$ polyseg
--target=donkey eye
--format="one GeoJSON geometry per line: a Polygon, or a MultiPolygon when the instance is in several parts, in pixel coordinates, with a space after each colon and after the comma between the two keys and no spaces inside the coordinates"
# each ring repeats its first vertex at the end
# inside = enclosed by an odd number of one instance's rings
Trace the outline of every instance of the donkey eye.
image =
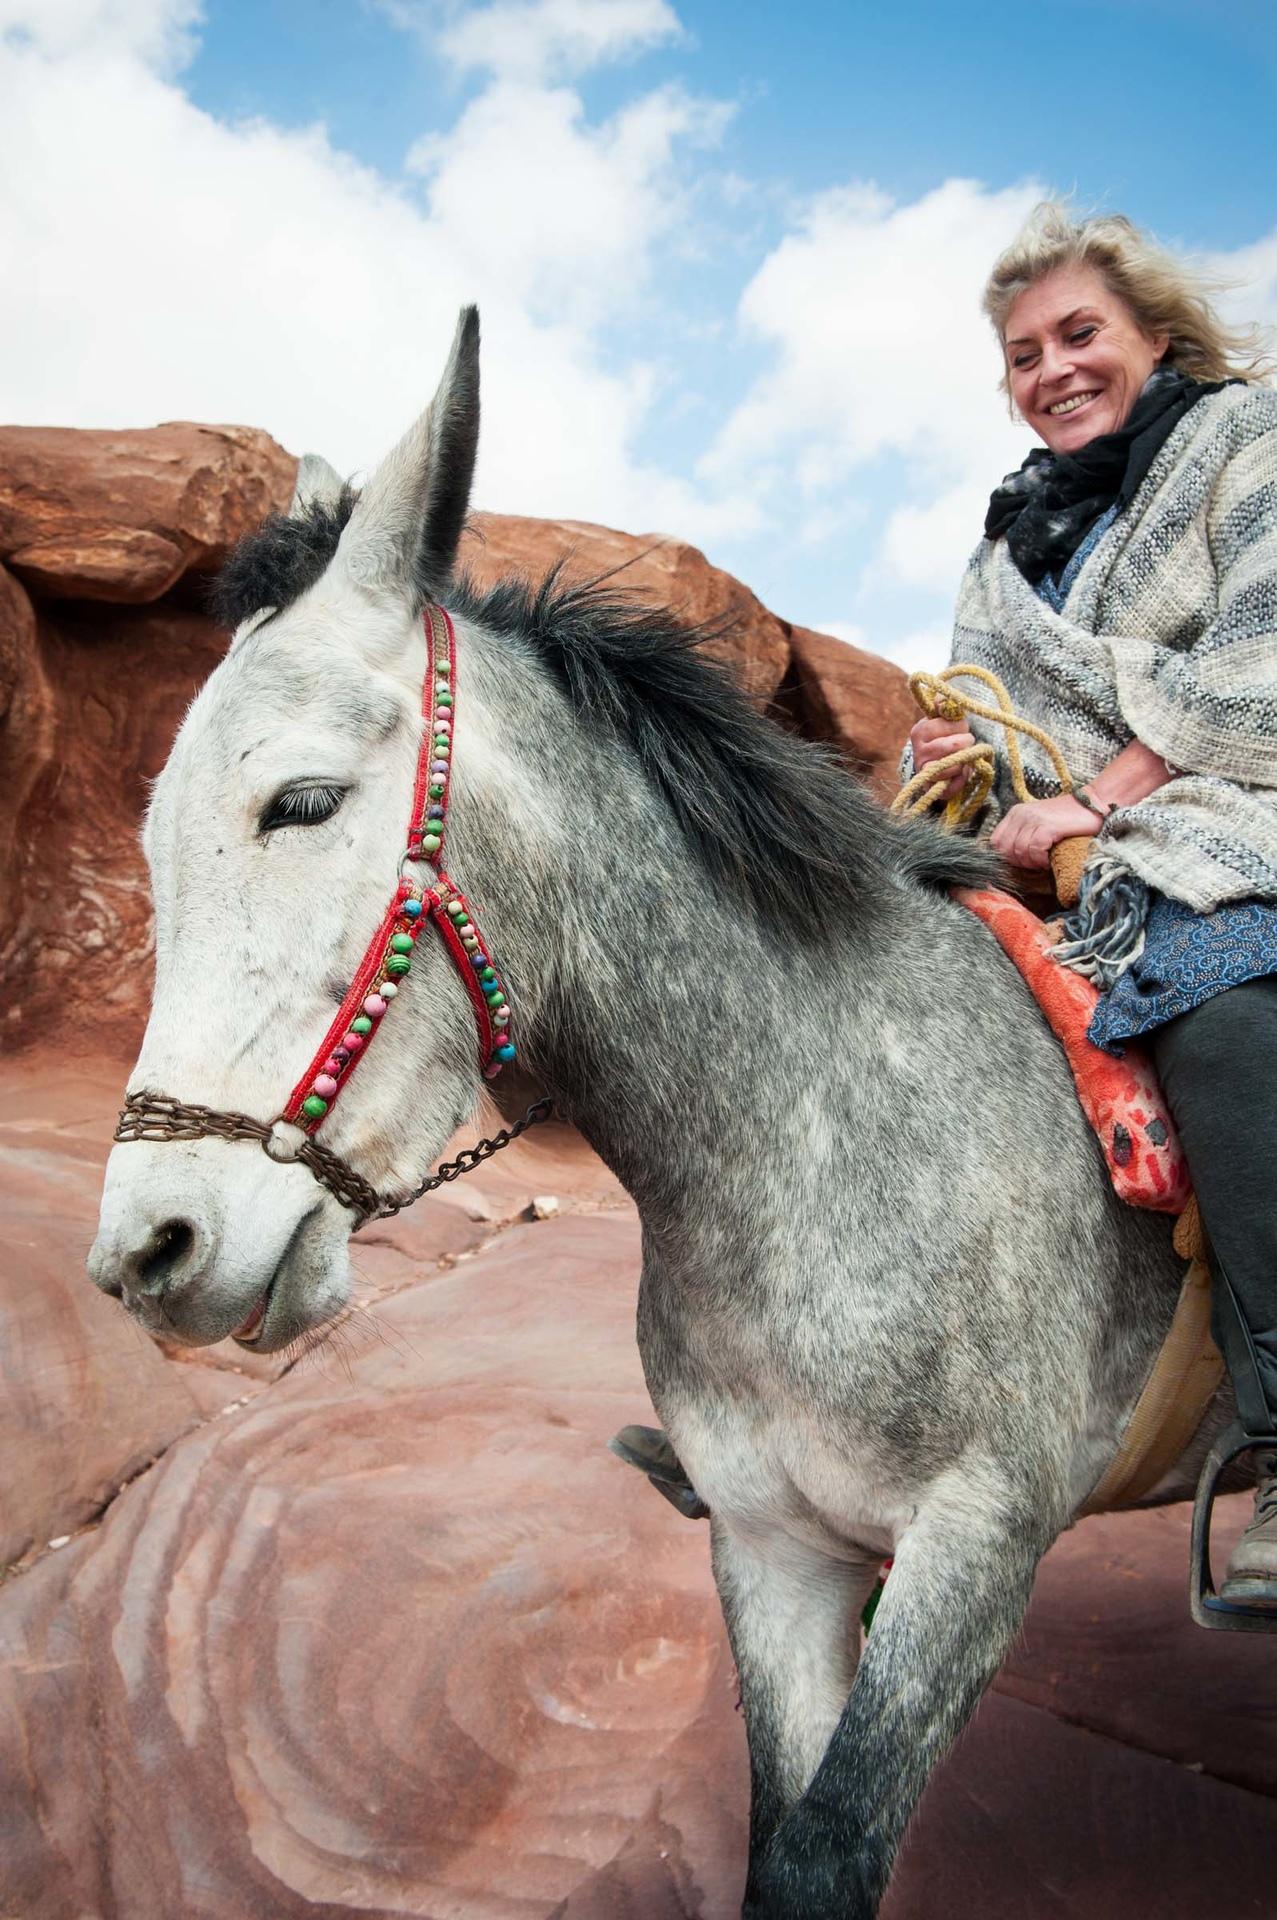
{"type": "Polygon", "coordinates": [[[258,821],[258,831],[264,833],[289,826],[311,826],[327,820],[336,812],[344,796],[345,789],[330,785],[314,783],[292,786],[284,789],[269,802],[258,821]]]}

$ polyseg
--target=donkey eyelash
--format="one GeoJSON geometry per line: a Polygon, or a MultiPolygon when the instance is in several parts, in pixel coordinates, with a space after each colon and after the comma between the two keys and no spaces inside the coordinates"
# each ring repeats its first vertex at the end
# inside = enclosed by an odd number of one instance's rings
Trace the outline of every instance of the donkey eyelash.
{"type": "Polygon", "coordinates": [[[337,786],[317,783],[286,788],[274,797],[263,812],[258,824],[258,831],[264,833],[288,826],[311,826],[327,820],[338,810],[346,790],[337,786]]]}

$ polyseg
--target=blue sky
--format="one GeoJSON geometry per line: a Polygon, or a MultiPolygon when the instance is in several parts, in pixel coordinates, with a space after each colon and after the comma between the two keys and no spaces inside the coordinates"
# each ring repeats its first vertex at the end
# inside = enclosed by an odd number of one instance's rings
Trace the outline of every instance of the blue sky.
{"type": "Polygon", "coordinates": [[[682,534],[739,574],[779,612],[920,664],[943,655],[948,607],[989,486],[1028,446],[996,395],[997,359],[975,308],[983,272],[1042,190],[1072,190],[1085,205],[1115,206],[1241,282],[1231,312],[1277,321],[1277,62],[1270,5],[1207,6],[1195,0],[1075,0],[1074,4],[733,5],[669,0],[208,0],[0,0],[0,267],[31,296],[0,316],[0,408],[9,418],[111,426],[175,417],[243,419],[352,470],[370,465],[429,393],[460,299],[479,298],[485,329],[485,427],[477,504],[682,534]]]}

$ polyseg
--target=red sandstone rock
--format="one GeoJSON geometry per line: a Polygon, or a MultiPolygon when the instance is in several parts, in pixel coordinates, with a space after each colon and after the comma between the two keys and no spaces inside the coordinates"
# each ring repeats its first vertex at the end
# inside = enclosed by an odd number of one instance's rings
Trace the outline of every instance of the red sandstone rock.
{"type": "Polygon", "coordinates": [[[779,685],[789,659],[788,628],[734,577],[711,565],[697,548],[658,533],[638,536],[589,523],[475,513],[463,538],[458,564],[483,585],[515,572],[539,581],[554,563],[563,562],[563,578],[574,581],[610,576],[607,583],[621,593],[633,593],[654,604],[669,607],[689,623],[727,628],[707,649],[736,665],[749,692],[764,704],[779,685]]]}
{"type": "MultiPolygon", "coordinates": [[[[467,1216],[418,1210],[362,1255],[373,1291],[333,1344],[269,1385],[215,1372],[216,1353],[186,1361],[181,1373],[209,1390],[165,1453],[112,1503],[104,1519],[0,1588],[0,1913],[44,1920],[75,1914],[289,1920],[385,1920],[402,1913],[492,1920],[735,1920],[744,1865],[747,1771],[733,1676],[710,1582],[706,1528],[684,1522],[603,1448],[617,1424],[650,1417],[631,1337],[638,1225],[580,1143],[549,1127],[485,1168],[493,1235],[431,1258],[467,1216]],[[579,1211],[497,1232],[523,1195],[549,1190],[579,1211]]],[[[1195,1631],[1183,1600],[1188,1516],[1184,1509],[1085,1521],[1046,1558],[1027,1627],[993,1693],[926,1791],[882,1918],[1190,1920],[1212,1912],[1267,1913],[1277,1821],[1263,1645],[1195,1631]]],[[[0,1353],[71,1354],[79,1392],[41,1358],[19,1405],[34,1425],[3,1436],[5,1461],[108,1457],[100,1397],[127,1356],[112,1338],[68,1349],[60,1323],[79,1313],[70,1248],[55,1237],[23,1294],[20,1247],[0,1242],[15,1283],[0,1296],[0,1353]]],[[[42,1234],[59,1216],[87,1226],[113,1098],[102,1074],[37,1087],[30,1061],[0,1075],[0,1113],[24,1115],[0,1131],[0,1203],[27,1193],[42,1234]]],[[[151,1370],[126,1377],[137,1402],[168,1392],[151,1370]]],[[[1224,1526],[1240,1526],[1248,1500],[1223,1501],[1224,1526]]],[[[122,1429],[140,1415],[117,1401],[122,1429]]]]}
{"type": "Polygon", "coordinates": [[[805,735],[837,747],[852,769],[886,802],[898,788],[897,764],[907,735],[919,714],[903,670],[854,645],[796,625],[789,629],[792,658],[785,688],[796,723],[805,735]]]}
{"type": "Polygon", "coordinates": [[[0,557],[23,565],[35,590],[60,597],[130,601],[153,601],[187,568],[206,573],[219,565],[234,542],[272,510],[287,506],[297,462],[265,434],[250,428],[177,422],[150,429],[111,431],[16,427],[0,428],[0,557]],[[179,557],[175,573],[169,548],[179,557]]]}

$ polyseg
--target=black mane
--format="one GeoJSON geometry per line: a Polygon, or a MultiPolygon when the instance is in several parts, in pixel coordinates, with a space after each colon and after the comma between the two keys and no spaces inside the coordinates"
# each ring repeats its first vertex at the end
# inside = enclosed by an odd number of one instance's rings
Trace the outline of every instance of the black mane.
{"type": "MultiPolygon", "coordinates": [[[[559,564],[539,584],[513,577],[484,590],[463,576],[453,581],[447,596],[451,611],[487,627],[521,637],[561,683],[581,718],[625,742],[667,802],[707,875],[795,933],[818,935],[839,903],[867,907],[898,879],[930,887],[989,884],[997,869],[992,856],[968,840],[946,835],[929,822],[892,820],[827,750],[792,735],[757,712],[728,669],[704,651],[704,643],[725,631],[723,623],[695,627],[602,581],[565,585],[559,564]]],[[[268,605],[280,612],[318,580],[331,558],[356,497],[347,488],[335,508],[312,504],[296,519],[276,515],[234,549],[215,585],[215,616],[231,628],[268,605]]]]}

